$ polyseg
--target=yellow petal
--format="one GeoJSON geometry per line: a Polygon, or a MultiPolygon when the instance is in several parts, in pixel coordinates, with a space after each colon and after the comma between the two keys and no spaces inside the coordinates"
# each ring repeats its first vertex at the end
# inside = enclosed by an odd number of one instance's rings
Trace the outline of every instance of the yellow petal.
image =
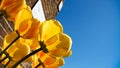
{"type": "Polygon", "coordinates": [[[63,47],[62,48],[70,50],[72,45],[72,39],[66,34],[59,34],[59,38],[60,42],[56,47],[59,48],[63,47]]]}
{"type": "Polygon", "coordinates": [[[59,35],[57,34],[55,35],[54,36],[50,38],[45,42],[46,46],[47,46],[57,43],[55,42],[59,40],[59,35]]]}
{"type": "Polygon", "coordinates": [[[56,57],[57,61],[50,65],[46,65],[46,68],[59,68],[59,66],[61,66],[65,64],[64,59],[61,57],[57,57],[57,59],[56,57]]]}
{"type": "Polygon", "coordinates": [[[47,40],[53,36],[59,33],[62,33],[63,31],[62,25],[57,21],[55,20],[47,20],[49,21],[45,21],[41,24],[40,31],[40,37],[41,41],[46,41],[47,40]]]}
{"type": "Polygon", "coordinates": [[[40,23],[37,19],[31,18],[33,19],[27,19],[22,22],[19,26],[18,31],[22,37],[26,39],[30,39],[33,38],[38,37],[39,30],[40,24],[40,23]]]}
{"type": "Polygon", "coordinates": [[[25,43],[29,45],[31,50],[36,50],[34,49],[40,48],[39,41],[36,39],[25,39],[25,43]]]}
{"type": "Polygon", "coordinates": [[[61,56],[58,60],[58,66],[61,66],[65,64],[64,60],[61,56]]]}
{"type": "Polygon", "coordinates": [[[18,35],[15,31],[10,33],[4,37],[4,41],[3,44],[2,49],[5,49],[17,36],[18,38],[18,35]]]}
{"type": "Polygon", "coordinates": [[[49,65],[53,63],[56,61],[56,57],[50,56],[51,55],[45,54],[44,52],[39,52],[40,55],[39,55],[40,56],[39,59],[41,59],[42,62],[44,63],[44,65],[49,65]],[[42,53],[42,54],[41,53],[42,53]],[[43,53],[44,53],[44,54],[43,53]]]}
{"type": "Polygon", "coordinates": [[[32,68],[36,68],[34,67],[37,66],[39,64],[38,60],[38,56],[36,55],[37,54],[33,55],[32,65],[31,63],[32,68]]]}
{"type": "Polygon", "coordinates": [[[17,30],[19,27],[20,23],[26,19],[32,18],[32,14],[31,10],[29,6],[27,6],[27,7],[22,9],[22,11],[21,9],[17,15],[16,16],[15,21],[14,25],[15,23],[15,28],[13,29],[17,30]]]}
{"type": "Polygon", "coordinates": [[[64,49],[60,48],[58,49],[57,49],[50,51],[49,55],[50,54],[58,57],[62,56],[66,54],[66,51],[64,49]]]}
{"type": "Polygon", "coordinates": [[[56,58],[51,56],[47,56],[49,55],[45,56],[46,58],[44,61],[45,66],[46,65],[49,65],[55,62],[56,60],[56,58]]]}
{"type": "Polygon", "coordinates": [[[68,57],[72,55],[72,51],[71,50],[67,52],[63,57],[68,57]]]}
{"type": "Polygon", "coordinates": [[[46,43],[46,44],[52,40],[53,41],[52,39],[54,39],[54,37],[58,38],[57,42],[55,39],[55,42],[49,45],[47,45],[47,48],[49,52],[49,54],[60,57],[60,56],[64,56],[71,48],[71,46],[72,42],[71,39],[68,35],[61,33],[58,34],[49,39],[46,43]]]}
{"type": "Polygon", "coordinates": [[[60,68],[57,66],[47,66],[49,67],[45,67],[48,68],[60,68]]]}

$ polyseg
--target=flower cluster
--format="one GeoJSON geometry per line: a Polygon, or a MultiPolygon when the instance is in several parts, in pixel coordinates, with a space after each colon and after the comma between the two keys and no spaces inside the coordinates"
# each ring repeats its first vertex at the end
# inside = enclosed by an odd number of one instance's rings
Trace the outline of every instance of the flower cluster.
{"type": "Polygon", "coordinates": [[[4,37],[4,43],[3,41],[2,52],[0,53],[1,59],[0,57],[0,62],[2,62],[2,64],[8,68],[21,68],[20,63],[23,62],[31,62],[31,64],[32,68],[58,68],[64,64],[64,57],[68,57],[72,54],[71,47],[72,42],[70,37],[67,34],[63,33],[63,28],[59,21],[55,20],[56,19],[47,20],[43,22],[41,22],[38,20],[34,18],[33,18],[31,10],[29,6],[27,5],[25,0],[19,0],[21,1],[13,0],[2,0],[0,6],[0,11],[1,15],[3,15],[8,19],[6,20],[13,21],[14,23],[14,31],[8,34],[4,37]]]}

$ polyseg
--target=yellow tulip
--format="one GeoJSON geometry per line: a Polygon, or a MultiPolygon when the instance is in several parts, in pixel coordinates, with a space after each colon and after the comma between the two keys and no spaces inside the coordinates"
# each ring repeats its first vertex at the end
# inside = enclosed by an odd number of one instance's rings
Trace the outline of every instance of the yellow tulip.
{"type": "Polygon", "coordinates": [[[30,7],[28,5],[27,7],[20,10],[17,15],[16,15],[14,24],[15,26],[14,25],[14,30],[17,30],[18,29],[20,24],[21,24],[21,22],[27,19],[33,18],[32,17],[32,12],[30,7]]]}
{"type": "Polygon", "coordinates": [[[39,33],[40,31],[40,36],[39,40],[44,42],[45,45],[48,51],[48,54],[51,55],[58,57],[64,56],[71,48],[71,44],[72,44],[71,38],[67,35],[63,33],[63,29],[62,26],[58,21],[54,20],[47,20],[49,21],[45,21],[41,24],[40,29],[39,33]]]}
{"type": "MultiPolygon", "coordinates": [[[[37,19],[31,18],[32,19],[27,19],[21,22],[19,26],[18,30],[17,30],[20,35],[21,37],[22,35],[22,38],[26,39],[37,38],[38,36],[39,31],[40,23],[37,19]]],[[[17,23],[17,22],[16,21],[16,23],[17,23]]]]}
{"type": "Polygon", "coordinates": [[[8,20],[13,21],[14,21],[16,14],[22,9],[26,7],[26,1],[24,0],[18,0],[20,1],[16,0],[2,0],[0,6],[0,12],[4,14],[2,15],[5,15],[6,16],[8,20]]]}

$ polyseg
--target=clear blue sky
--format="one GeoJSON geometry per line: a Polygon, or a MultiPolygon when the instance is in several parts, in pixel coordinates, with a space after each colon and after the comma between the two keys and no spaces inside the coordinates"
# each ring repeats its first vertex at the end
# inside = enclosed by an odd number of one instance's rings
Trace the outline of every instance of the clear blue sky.
{"type": "Polygon", "coordinates": [[[120,68],[120,7],[119,3],[120,4],[119,0],[65,0],[64,6],[58,15],[57,18],[62,24],[64,28],[64,32],[68,34],[72,38],[73,42],[72,49],[73,53],[71,57],[65,59],[65,65],[60,68],[120,68]]]}

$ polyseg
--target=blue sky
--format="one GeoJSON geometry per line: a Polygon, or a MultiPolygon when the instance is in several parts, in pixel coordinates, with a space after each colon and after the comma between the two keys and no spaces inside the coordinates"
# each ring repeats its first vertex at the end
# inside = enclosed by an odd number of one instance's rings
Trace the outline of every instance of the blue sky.
{"type": "Polygon", "coordinates": [[[64,5],[62,9],[59,14],[58,14],[56,19],[60,21],[62,24],[64,28],[64,32],[70,36],[71,36],[73,42],[72,49],[73,53],[71,57],[67,58],[65,58],[65,65],[60,68],[120,68],[120,30],[120,4],[119,6],[120,2],[117,0],[65,0],[64,5]]]}

